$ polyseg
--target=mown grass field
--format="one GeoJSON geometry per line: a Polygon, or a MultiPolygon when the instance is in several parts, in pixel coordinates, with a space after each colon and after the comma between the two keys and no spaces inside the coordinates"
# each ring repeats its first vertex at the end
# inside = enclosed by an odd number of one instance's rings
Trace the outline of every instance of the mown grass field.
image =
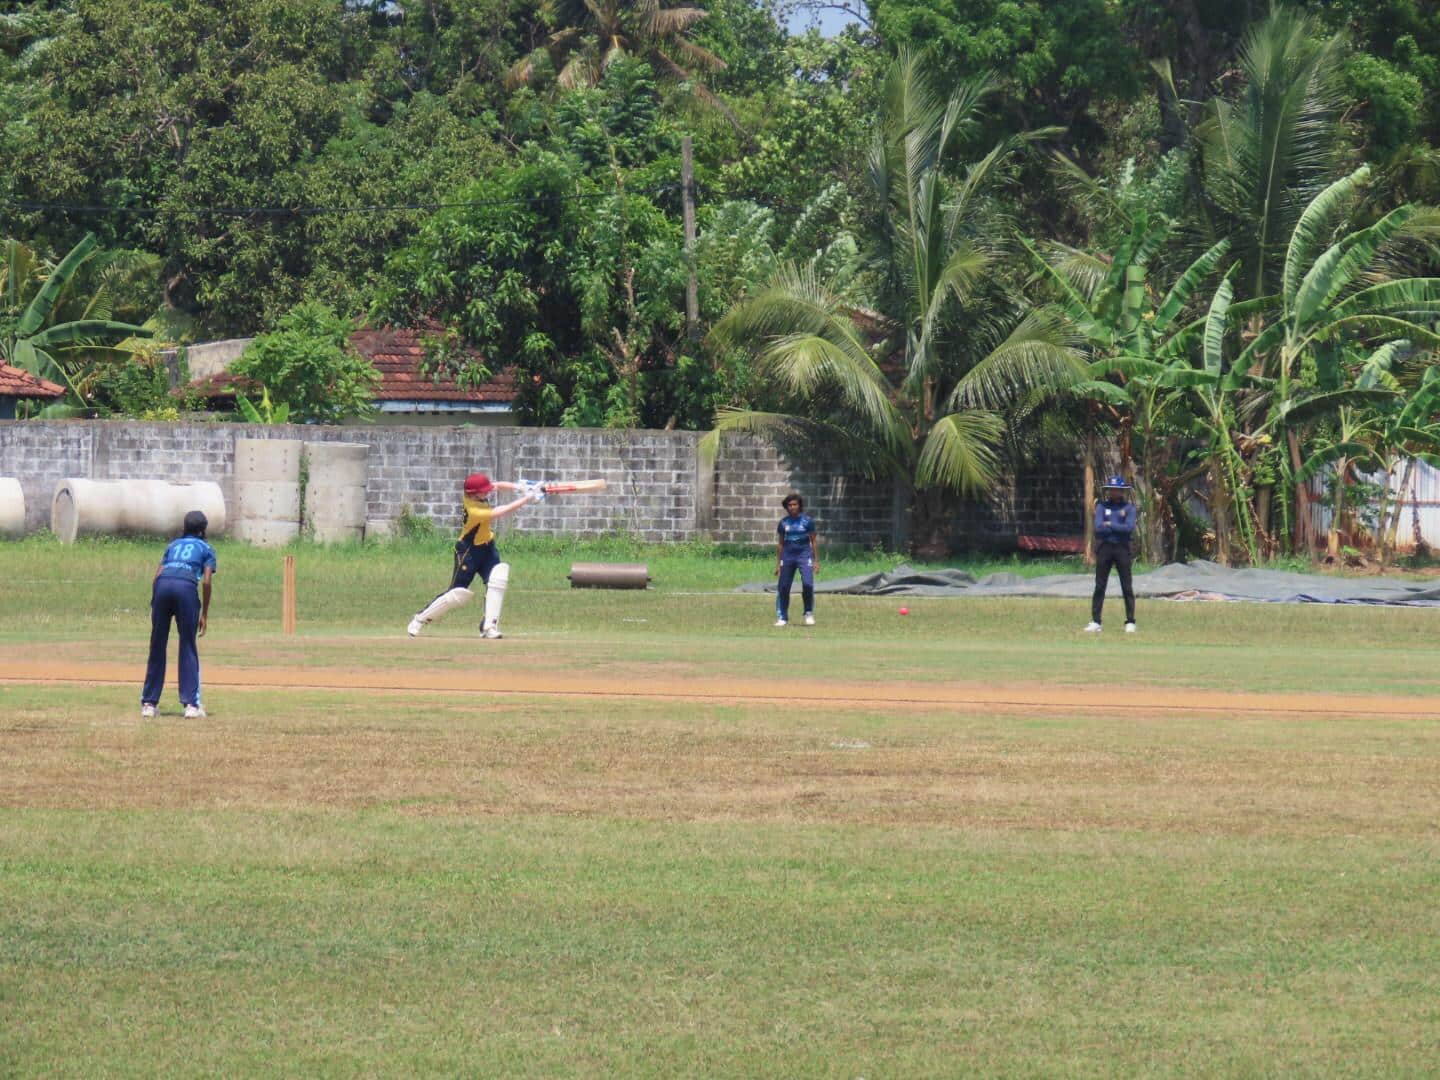
{"type": "MultiPolygon", "coordinates": [[[[279,637],[279,556],[223,544],[205,666],[247,676],[207,691],[208,721],[183,722],[170,690],[159,722],[141,722],[137,708],[155,544],[97,543],[66,549],[39,538],[4,548],[11,587],[0,593],[0,665],[65,678],[0,680],[0,1074],[462,1074],[496,1076],[1428,1075],[1440,1054],[1440,678],[1434,664],[1435,611],[1202,604],[1144,604],[1139,635],[1081,636],[1086,612],[1072,603],[1030,600],[908,602],[822,596],[815,630],[771,630],[769,600],[727,591],[770,570],[764,555],[533,542],[505,546],[515,569],[503,643],[477,642],[470,609],[415,642],[403,636],[407,617],[445,583],[444,542],[299,552],[300,635],[279,637]],[[904,701],[918,687],[1045,686],[1056,706],[945,707],[904,701]],[[656,587],[644,594],[567,590],[572,559],[648,561],[656,587]],[[375,690],[346,685],[420,672],[481,690],[375,690]],[[484,693],[489,673],[555,674],[555,691],[484,693]],[[1117,686],[1153,688],[1155,708],[1104,708],[1117,686]],[[1285,694],[1333,694],[1334,711],[1290,711],[1285,694]],[[1205,706],[1214,690],[1250,694],[1242,711],[1205,706]],[[855,686],[845,702],[816,703],[806,687],[855,686]],[[83,666],[134,671],[135,681],[77,678],[83,666]],[[618,681],[634,693],[578,694],[587,679],[618,681]],[[266,685],[299,670],[333,689],[266,685]],[[734,697],[686,693],[701,686],[734,686],[734,697]]],[[[834,576],[894,565],[878,553],[824,564],[834,576]]]]}

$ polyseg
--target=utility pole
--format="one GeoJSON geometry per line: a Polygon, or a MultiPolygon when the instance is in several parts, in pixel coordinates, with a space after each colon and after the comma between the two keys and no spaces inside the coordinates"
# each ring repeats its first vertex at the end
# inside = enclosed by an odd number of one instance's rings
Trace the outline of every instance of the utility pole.
{"type": "Polygon", "coordinates": [[[683,210],[684,251],[688,275],[686,293],[686,323],[687,335],[693,340],[698,332],[699,321],[698,298],[698,284],[696,275],[695,256],[696,233],[692,138],[685,135],[682,139],[682,156],[681,171],[683,210]]]}

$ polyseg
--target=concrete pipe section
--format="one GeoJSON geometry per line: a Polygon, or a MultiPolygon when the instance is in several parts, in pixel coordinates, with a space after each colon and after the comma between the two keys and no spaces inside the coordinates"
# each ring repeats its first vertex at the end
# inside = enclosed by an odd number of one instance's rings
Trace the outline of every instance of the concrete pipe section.
{"type": "Polygon", "coordinates": [[[647,564],[637,564],[578,562],[572,564],[568,577],[573,588],[646,589],[650,580],[647,564]]]}
{"type": "Polygon", "coordinates": [[[71,478],[60,481],[55,490],[51,508],[51,530],[63,544],[71,544],[81,535],[129,535],[175,537],[181,534],[184,515],[192,510],[204,511],[209,521],[208,535],[212,537],[225,533],[226,507],[220,486],[212,482],[175,482],[159,480],[94,480],[71,478]]]}
{"type": "Polygon", "coordinates": [[[315,442],[306,445],[308,472],[304,500],[304,520],[310,533],[317,542],[326,543],[363,540],[367,512],[368,445],[336,442],[315,442]]]}
{"type": "Polygon", "coordinates": [[[297,539],[300,533],[301,490],[299,479],[304,442],[293,439],[258,439],[236,438],[233,488],[235,516],[232,535],[254,546],[281,547],[297,539]]]}
{"type": "Polygon", "coordinates": [[[25,501],[23,491],[18,479],[0,477],[0,536],[19,537],[25,533],[25,501]]]}

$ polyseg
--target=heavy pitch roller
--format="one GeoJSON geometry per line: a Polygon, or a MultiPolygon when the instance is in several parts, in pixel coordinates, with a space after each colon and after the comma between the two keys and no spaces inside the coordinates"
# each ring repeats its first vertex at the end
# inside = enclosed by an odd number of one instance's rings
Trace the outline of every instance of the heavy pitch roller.
{"type": "Polygon", "coordinates": [[[572,564],[568,577],[573,588],[646,589],[649,583],[648,566],[644,564],[578,562],[572,564]]]}

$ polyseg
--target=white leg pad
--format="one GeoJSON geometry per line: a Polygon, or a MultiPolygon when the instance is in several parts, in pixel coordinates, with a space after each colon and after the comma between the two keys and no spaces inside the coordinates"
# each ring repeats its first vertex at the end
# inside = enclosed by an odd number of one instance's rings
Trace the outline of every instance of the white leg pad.
{"type": "Polygon", "coordinates": [[[453,609],[464,605],[474,598],[474,593],[468,588],[458,587],[441,594],[415,617],[421,624],[428,624],[453,609]]]}
{"type": "Polygon", "coordinates": [[[503,606],[505,592],[507,588],[510,568],[508,563],[501,562],[494,567],[486,587],[484,602],[484,619],[481,630],[498,626],[503,606]]]}

